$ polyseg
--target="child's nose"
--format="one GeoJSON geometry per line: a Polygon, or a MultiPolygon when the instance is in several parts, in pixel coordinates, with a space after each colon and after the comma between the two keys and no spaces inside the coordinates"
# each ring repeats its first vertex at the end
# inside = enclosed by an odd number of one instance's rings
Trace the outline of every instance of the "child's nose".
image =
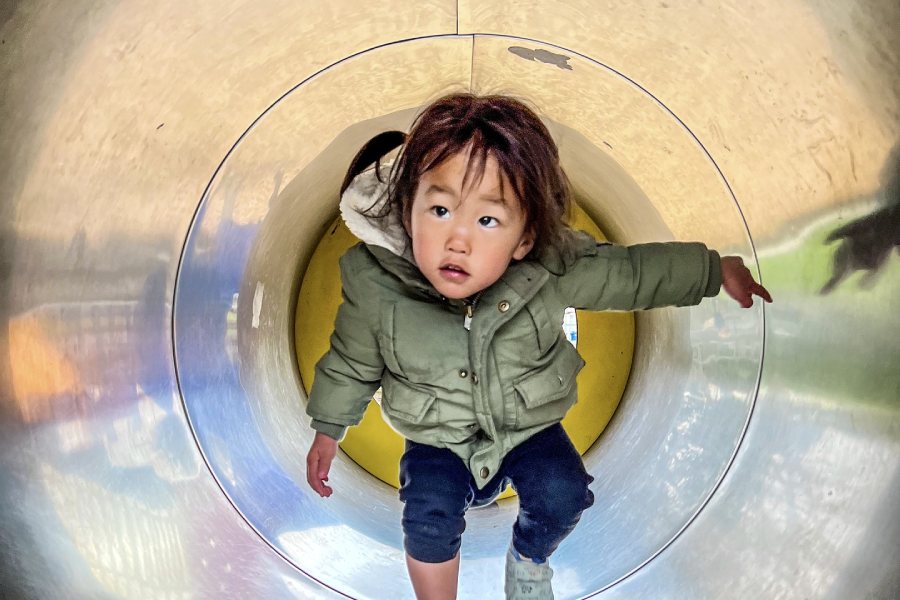
{"type": "Polygon", "coordinates": [[[463,227],[454,227],[450,233],[446,245],[448,251],[458,253],[468,254],[470,250],[470,244],[469,233],[467,229],[463,227]]]}

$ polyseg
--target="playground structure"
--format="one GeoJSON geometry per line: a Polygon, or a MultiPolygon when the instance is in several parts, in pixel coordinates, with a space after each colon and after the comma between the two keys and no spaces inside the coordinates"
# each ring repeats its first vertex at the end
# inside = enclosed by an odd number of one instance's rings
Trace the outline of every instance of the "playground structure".
{"type": "MultiPolygon", "coordinates": [[[[634,350],[619,406],[599,440],[584,453],[597,501],[552,559],[559,598],[893,598],[900,595],[900,403],[897,230],[900,195],[900,56],[897,2],[819,3],[801,1],[678,5],[664,2],[331,2],[33,2],[0,8],[2,250],[4,282],[2,388],[2,551],[0,596],[28,598],[412,598],[405,572],[396,491],[342,454],[331,471],[335,496],[322,500],[305,485],[305,452],[313,435],[303,412],[306,384],[297,360],[319,350],[295,330],[296,319],[335,297],[334,279],[305,305],[300,283],[321,241],[334,233],[338,186],[349,160],[364,141],[381,130],[408,127],[417,110],[445,92],[460,90],[517,95],[533,102],[554,133],[581,208],[611,240],[624,243],[671,239],[704,241],[723,252],[740,255],[776,298],[774,304],[743,311],[723,295],[692,308],[635,314],[634,350]]],[[[501,597],[503,556],[516,506],[514,498],[471,513],[464,538],[460,598],[501,597]]]]}

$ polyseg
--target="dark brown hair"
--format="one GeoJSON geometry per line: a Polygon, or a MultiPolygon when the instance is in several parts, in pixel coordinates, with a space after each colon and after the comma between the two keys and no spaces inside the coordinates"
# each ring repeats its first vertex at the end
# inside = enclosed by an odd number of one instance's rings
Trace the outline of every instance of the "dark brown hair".
{"type": "Polygon", "coordinates": [[[547,128],[531,108],[515,98],[498,95],[480,96],[468,93],[458,93],[442,97],[428,106],[416,119],[408,136],[396,131],[382,133],[370,140],[355,157],[342,185],[342,193],[356,175],[394,149],[404,144],[391,170],[388,181],[388,201],[379,217],[396,210],[400,212],[404,222],[408,222],[415,193],[422,175],[472,145],[464,183],[481,182],[488,156],[493,157],[510,182],[524,212],[527,226],[535,236],[535,244],[531,256],[538,256],[550,246],[566,251],[570,231],[566,223],[571,201],[570,184],[559,163],[558,149],[547,128]]]}

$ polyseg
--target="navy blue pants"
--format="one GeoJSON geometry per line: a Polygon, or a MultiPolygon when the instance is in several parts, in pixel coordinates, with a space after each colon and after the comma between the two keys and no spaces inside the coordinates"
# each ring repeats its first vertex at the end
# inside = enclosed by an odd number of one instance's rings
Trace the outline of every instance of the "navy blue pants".
{"type": "Polygon", "coordinates": [[[538,560],[545,560],[574,528],[584,510],[593,504],[594,498],[588,487],[593,478],[586,473],[581,458],[560,424],[556,424],[536,434],[512,450],[503,460],[498,473],[480,491],[464,462],[450,451],[407,440],[405,452],[400,463],[400,498],[404,505],[402,520],[405,551],[416,560],[431,563],[445,562],[453,558],[459,550],[465,525],[465,513],[468,508],[488,504],[500,493],[506,483],[510,483],[519,496],[519,514],[513,528],[513,545],[520,554],[538,560]]]}

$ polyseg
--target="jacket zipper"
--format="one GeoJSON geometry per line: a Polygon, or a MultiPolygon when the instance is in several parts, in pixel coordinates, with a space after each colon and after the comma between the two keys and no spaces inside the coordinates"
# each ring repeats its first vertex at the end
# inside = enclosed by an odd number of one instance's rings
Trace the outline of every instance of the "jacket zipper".
{"type": "Polygon", "coordinates": [[[464,300],[465,306],[465,314],[463,326],[467,331],[470,330],[472,317],[473,317],[475,307],[477,303],[481,296],[482,292],[478,292],[470,302],[468,299],[464,300]]]}

